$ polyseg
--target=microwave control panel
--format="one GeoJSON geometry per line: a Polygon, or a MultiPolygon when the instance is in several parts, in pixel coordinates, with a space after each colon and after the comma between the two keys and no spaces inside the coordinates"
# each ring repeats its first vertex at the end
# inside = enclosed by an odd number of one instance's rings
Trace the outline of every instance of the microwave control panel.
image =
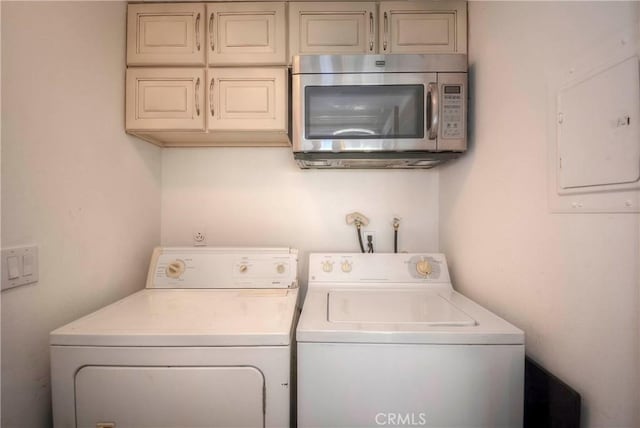
{"type": "Polygon", "coordinates": [[[442,86],[442,138],[459,139],[464,137],[464,109],[462,85],[454,85],[446,84],[442,86]]]}

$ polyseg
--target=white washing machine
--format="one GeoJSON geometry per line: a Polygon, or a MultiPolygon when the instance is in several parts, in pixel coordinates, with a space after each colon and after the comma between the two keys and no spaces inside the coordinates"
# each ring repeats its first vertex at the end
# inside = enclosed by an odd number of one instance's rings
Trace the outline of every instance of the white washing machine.
{"type": "Polygon", "coordinates": [[[128,427],[132,428],[189,427],[288,427],[290,419],[291,371],[291,348],[297,301],[297,251],[285,248],[157,248],[152,255],[146,288],[52,332],[50,339],[54,425],[58,427],[128,427]]]}
{"type": "Polygon", "coordinates": [[[522,331],[452,289],[444,254],[311,254],[309,261],[308,290],[297,329],[298,369],[298,427],[333,427],[413,426],[473,428],[515,428],[523,425],[524,335],[522,331]]]}

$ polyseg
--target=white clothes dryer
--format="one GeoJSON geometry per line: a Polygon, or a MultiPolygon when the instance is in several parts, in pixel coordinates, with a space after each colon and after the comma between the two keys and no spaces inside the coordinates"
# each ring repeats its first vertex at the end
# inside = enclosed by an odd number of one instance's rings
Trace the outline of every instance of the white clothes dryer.
{"type": "Polygon", "coordinates": [[[133,428],[192,427],[288,427],[290,421],[291,375],[291,344],[296,317],[297,289],[297,251],[286,248],[156,248],[151,259],[146,288],[52,332],[50,338],[54,426],[59,427],[129,427],[133,428]]]}
{"type": "Polygon", "coordinates": [[[523,421],[524,352],[524,335],[522,331],[455,291],[451,284],[444,254],[377,254],[310,254],[308,290],[297,329],[298,399],[298,427],[352,427],[407,426],[474,428],[521,428],[523,421]]]}

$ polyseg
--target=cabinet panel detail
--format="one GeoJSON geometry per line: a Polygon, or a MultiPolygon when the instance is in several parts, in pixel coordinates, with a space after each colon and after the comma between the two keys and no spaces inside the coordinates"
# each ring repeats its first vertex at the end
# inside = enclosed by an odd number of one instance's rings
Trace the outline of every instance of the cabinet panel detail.
{"type": "Polygon", "coordinates": [[[162,117],[163,112],[166,116],[170,115],[181,114],[186,115],[188,112],[187,104],[188,94],[187,86],[192,82],[189,81],[176,81],[162,82],[163,84],[159,85],[154,81],[139,81],[137,89],[141,96],[141,103],[138,107],[137,112],[138,117],[162,117]]]}
{"type": "Polygon", "coordinates": [[[245,114],[249,113],[257,115],[263,115],[267,117],[274,117],[274,96],[275,82],[272,80],[265,80],[254,82],[233,82],[221,80],[220,89],[225,95],[225,99],[223,103],[226,109],[220,113],[227,117],[232,117],[237,114],[245,114]]]}
{"type": "Polygon", "coordinates": [[[286,37],[285,4],[281,2],[265,2],[261,3],[211,3],[207,5],[208,17],[208,39],[209,65],[263,65],[267,64],[280,65],[286,64],[286,37]]]}
{"type": "Polygon", "coordinates": [[[128,6],[127,31],[127,65],[204,65],[205,56],[204,41],[205,10],[203,4],[195,4],[184,3],[180,4],[132,4],[128,6]]]}
{"type": "Polygon", "coordinates": [[[417,14],[405,16],[395,16],[395,23],[392,19],[392,26],[395,30],[395,36],[391,39],[396,41],[394,45],[400,48],[415,49],[416,46],[430,46],[433,50],[442,49],[449,52],[455,45],[455,14],[443,14],[417,13],[417,14]]]}
{"type": "Polygon", "coordinates": [[[381,1],[380,6],[380,28],[379,41],[381,53],[444,53],[449,52],[466,53],[467,39],[467,14],[465,1],[443,1],[381,1]]]}
{"type": "Polygon", "coordinates": [[[213,68],[208,70],[208,98],[209,102],[208,117],[208,130],[238,130],[249,131],[268,130],[285,132],[287,128],[287,77],[285,68],[259,68],[225,69],[213,68]]]}
{"type": "Polygon", "coordinates": [[[360,36],[362,25],[362,16],[355,14],[342,16],[338,19],[324,19],[321,17],[305,15],[301,17],[301,21],[306,31],[301,35],[305,38],[300,42],[306,48],[320,47],[324,46],[336,48],[336,47],[353,48],[358,49],[360,44],[360,36]],[[332,31],[328,32],[329,27],[332,31]]]}
{"type": "Polygon", "coordinates": [[[203,110],[204,94],[204,69],[155,69],[136,68],[127,70],[126,92],[126,130],[204,130],[204,119],[205,115],[203,110]]]}
{"type": "Polygon", "coordinates": [[[303,54],[366,53],[373,53],[376,49],[377,16],[375,3],[363,2],[325,2],[319,3],[291,2],[290,7],[289,30],[290,50],[292,55],[303,54]]]}

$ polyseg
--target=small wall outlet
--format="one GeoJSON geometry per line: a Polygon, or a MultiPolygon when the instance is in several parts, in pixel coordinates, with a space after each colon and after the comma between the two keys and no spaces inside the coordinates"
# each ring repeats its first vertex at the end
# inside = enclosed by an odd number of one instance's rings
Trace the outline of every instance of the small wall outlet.
{"type": "Polygon", "coordinates": [[[363,243],[365,250],[365,252],[374,252],[376,243],[375,240],[375,231],[366,230],[364,231],[363,232],[363,243]]]}
{"type": "Polygon", "coordinates": [[[196,229],[198,230],[194,230],[192,235],[193,241],[193,245],[196,246],[205,246],[207,245],[207,241],[206,234],[203,229],[196,229]]]}
{"type": "Polygon", "coordinates": [[[363,241],[365,245],[369,242],[369,238],[368,237],[370,236],[373,243],[375,243],[375,231],[372,231],[367,230],[363,231],[363,241]]]}

